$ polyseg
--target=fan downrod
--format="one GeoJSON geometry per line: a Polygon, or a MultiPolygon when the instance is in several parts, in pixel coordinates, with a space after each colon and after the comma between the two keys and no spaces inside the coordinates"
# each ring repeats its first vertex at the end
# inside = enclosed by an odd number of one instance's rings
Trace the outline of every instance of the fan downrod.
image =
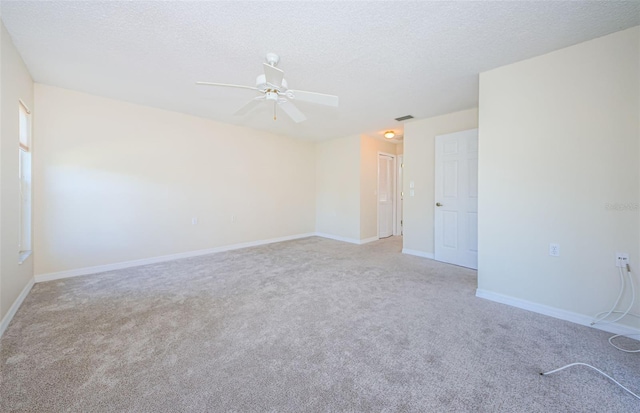
{"type": "Polygon", "coordinates": [[[278,55],[274,53],[267,53],[266,58],[267,63],[272,66],[275,67],[276,67],[279,62],[280,59],[278,55]]]}

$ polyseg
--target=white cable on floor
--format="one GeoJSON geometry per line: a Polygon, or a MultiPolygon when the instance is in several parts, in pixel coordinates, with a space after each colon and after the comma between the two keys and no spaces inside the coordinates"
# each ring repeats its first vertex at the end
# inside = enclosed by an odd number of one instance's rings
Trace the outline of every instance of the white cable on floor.
{"type": "MultiPolygon", "coordinates": [[[[599,323],[613,323],[628,315],[639,317],[639,316],[630,312],[635,300],[635,287],[629,265],[627,263],[626,268],[631,287],[631,303],[625,311],[615,311],[615,309],[618,305],[623,294],[625,285],[623,273],[621,267],[619,267],[619,271],[621,283],[621,288],[618,296],[612,308],[607,312],[603,312],[596,314],[595,319],[591,324],[592,325],[599,323]],[[610,321],[602,321],[612,314],[622,314],[617,318],[610,321]],[[603,314],[607,314],[603,317],[599,316],[603,314]]],[[[640,400],[640,396],[627,388],[607,374],[595,367],[585,363],[575,362],[548,372],[539,374],[544,376],[552,374],[563,370],[569,367],[577,365],[582,365],[590,368],[605,376],[631,395],[640,400]]],[[[636,350],[626,350],[614,344],[612,340],[619,337],[626,337],[635,336],[640,334],[618,334],[609,338],[609,343],[618,350],[629,353],[636,353],[640,352],[640,349],[636,350]]]]}
{"type": "Polygon", "coordinates": [[[552,374],[560,371],[572,366],[578,365],[582,365],[590,368],[594,370],[603,375],[612,381],[624,390],[629,393],[636,398],[640,400],[640,396],[633,392],[611,377],[602,371],[588,364],[584,363],[576,362],[578,363],[572,363],[551,371],[544,373],[539,373],[544,376],[552,374]]]}
{"type": "Polygon", "coordinates": [[[608,341],[612,346],[621,351],[628,353],[640,353],[640,349],[634,350],[628,350],[620,347],[615,344],[614,344],[612,340],[619,337],[623,337],[640,336],[640,334],[616,334],[618,335],[611,336],[608,341]]]}

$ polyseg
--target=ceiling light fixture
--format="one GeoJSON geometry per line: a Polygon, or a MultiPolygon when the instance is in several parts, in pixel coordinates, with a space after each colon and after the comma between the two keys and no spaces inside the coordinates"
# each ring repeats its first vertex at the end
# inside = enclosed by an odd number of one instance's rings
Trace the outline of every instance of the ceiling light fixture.
{"type": "Polygon", "coordinates": [[[395,134],[393,131],[387,131],[384,133],[384,137],[388,139],[390,139],[394,138],[395,134]]]}

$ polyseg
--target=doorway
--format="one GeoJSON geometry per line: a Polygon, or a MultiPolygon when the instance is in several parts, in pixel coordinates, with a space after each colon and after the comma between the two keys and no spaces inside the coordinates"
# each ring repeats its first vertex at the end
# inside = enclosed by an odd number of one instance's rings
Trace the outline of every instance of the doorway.
{"type": "Polygon", "coordinates": [[[395,195],[395,155],[383,153],[378,153],[378,239],[385,238],[394,235],[395,225],[395,207],[394,203],[395,195]]]}
{"type": "Polygon", "coordinates": [[[474,129],[435,137],[435,220],[434,225],[435,259],[441,261],[470,268],[477,269],[478,242],[477,237],[478,172],[478,129],[474,129]]]}
{"type": "Polygon", "coordinates": [[[394,235],[400,236],[403,235],[403,199],[404,195],[403,190],[403,155],[398,155],[396,159],[396,169],[397,173],[396,180],[396,214],[394,235]]]}

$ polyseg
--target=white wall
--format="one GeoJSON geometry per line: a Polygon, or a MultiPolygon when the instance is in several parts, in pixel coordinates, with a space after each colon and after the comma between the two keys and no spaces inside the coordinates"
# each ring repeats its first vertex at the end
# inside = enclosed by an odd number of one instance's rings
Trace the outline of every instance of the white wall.
{"type": "Polygon", "coordinates": [[[435,137],[439,135],[477,128],[478,124],[478,112],[476,108],[426,119],[407,122],[404,126],[404,165],[403,178],[405,192],[403,218],[404,223],[403,250],[409,250],[430,256],[434,255],[435,163],[435,137]],[[409,182],[414,181],[414,196],[410,196],[409,182]]]}
{"type": "MultiPolygon", "coordinates": [[[[538,57],[480,74],[479,183],[479,289],[581,315],[591,316],[610,307],[617,296],[619,285],[613,257],[616,251],[629,252],[636,283],[640,287],[639,221],[639,147],[640,125],[639,45],[640,29],[636,27],[538,57]],[[550,257],[547,250],[551,242],[560,244],[560,257],[550,257]],[[607,208],[608,204],[625,205],[625,210],[607,208]]],[[[629,318],[626,323],[640,328],[640,321],[629,318]]]]}
{"type": "Polygon", "coordinates": [[[314,232],[315,214],[315,144],[192,116],[122,102],[44,85],[37,84],[35,90],[36,105],[39,109],[34,124],[34,144],[35,270],[36,275],[173,254],[234,244],[314,232]],[[192,217],[197,217],[198,225],[192,225],[192,217]]]}
{"type": "Polygon", "coordinates": [[[369,240],[378,236],[378,198],[377,194],[378,184],[378,153],[382,152],[394,155],[396,154],[396,144],[367,136],[363,134],[360,138],[360,240],[369,240]]]}
{"type": "Polygon", "coordinates": [[[360,240],[360,167],[359,163],[360,151],[360,139],[358,135],[318,142],[316,146],[316,232],[346,239],[354,242],[360,240]]]}
{"type": "Polygon", "coordinates": [[[20,98],[27,105],[35,116],[35,110],[33,102],[33,82],[4,25],[0,21],[0,56],[0,98],[1,102],[0,119],[0,180],[1,184],[0,205],[0,319],[4,319],[21,292],[29,283],[33,277],[33,260],[31,255],[23,264],[18,265],[19,211],[18,150],[19,146],[18,106],[20,98]]]}

